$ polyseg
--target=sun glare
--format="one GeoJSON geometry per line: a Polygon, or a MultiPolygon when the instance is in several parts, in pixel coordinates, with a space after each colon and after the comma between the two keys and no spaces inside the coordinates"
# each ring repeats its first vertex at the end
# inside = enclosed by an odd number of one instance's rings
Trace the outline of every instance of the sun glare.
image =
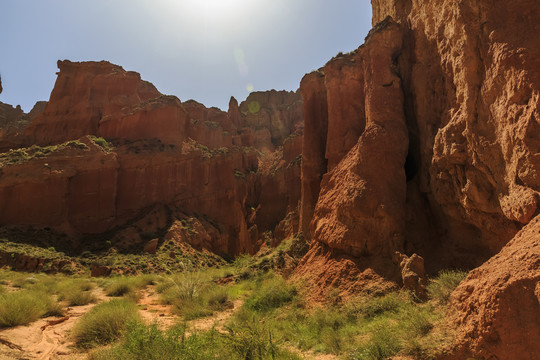
{"type": "Polygon", "coordinates": [[[215,21],[220,19],[244,16],[247,10],[253,2],[253,0],[184,0],[187,10],[195,16],[206,18],[208,20],[215,21]]]}

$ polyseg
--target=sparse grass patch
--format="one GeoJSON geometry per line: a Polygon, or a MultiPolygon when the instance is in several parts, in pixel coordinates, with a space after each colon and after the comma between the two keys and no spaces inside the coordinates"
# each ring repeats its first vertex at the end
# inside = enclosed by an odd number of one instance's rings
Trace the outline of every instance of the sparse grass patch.
{"type": "Polygon", "coordinates": [[[188,272],[170,277],[157,285],[157,290],[161,295],[161,300],[163,303],[173,305],[177,313],[182,316],[185,320],[191,320],[212,315],[216,311],[220,311],[224,310],[232,305],[230,301],[229,289],[216,285],[212,280],[211,273],[204,274],[188,272]]]}
{"type": "Polygon", "coordinates": [[[188,336],[184,327],[178,327],[162,332],[156,325],[146,326],[140,323],[133,322],[128,325],[128,329],[123,340],[114,347],[100,350],[91,354],[89,358],[93,360],[109,359],[114,360],[174,360],[179,359],[202,360],[212,359],[219,360],[242,360],[246,359],[261,360],[299,360],[299,357],[277,346],[271,339],[266,331],[257,329],[238,328],[225,334],[212,330],[204,332],[195,332],[188,336]]]}
{"type": "Polygon", "coordinates": [[[381,297],[377,297],[369,298],[361,305],[360,311],[365,317],[372,318],[381,315],[387,312],[396,312],[403,306],[404,302],[403,296],[402,296],[397,292],[393,292],[381,297]]]}
{"type": "Polygon", "coordinates": [[[14,149],[16,150],[11,149],[7,152],[3,153],[0,153],[0,165],[12,165],[21,164],[36,158],[42,158],[52,153],[59,151],[68,147],[76,149],[88,149],[88,147],[83,143],[77,140],[72,140],[61,144],[44,147],[41,147],[36,145],[26,148],[14,149]]]}
{"type": "Polygon", "coordinates": [[[246,300],[245,306],[250,309],[259,312],[267,312],[280,307],[291,302],[297,294],[297,290],[293,285],[287,284],[283,278],[271,274],[270,276],[264,278],[264,279],[255,290],[251,297],[246,300]]]}
{"type": "Polygon", "coordinates": [[[400,339],[388,329],[384,328],[378,328],[371,334],[370,341],[365,344],[349,355],[349,359],[362,360],[384,360],[396,355],[401,350],[400,339]]]}
{"type": "Polygon", "coordinates": [[[110,152],[113,148],[112,144],[111,144],[101,137],[97,137],[93,135],[90,135],[90,137],[94,143],[100,147],[106,152],[110,152]]]}
{"type": "Polygon", "coordinates": [[[62,301],[66,301],[69,306],[80,306],[89,304],[96,301],[96,297],[92,292],[94,285],[93,283],[87,280],[68,280],[59,284],[58,296],[58,300],[62,301]]]}
{"type": "Polygon", "coordinates": [[[80,319],[73,330],[73,336],[78,347],[85,348],[89,348],[100,345],[111,343],[119,339],[126,329],[127,323],[140,320],[135,303],[124,299],[114,299],[107,302],[99,304],[94,307],[80,319]]]}
{"type": "Polygon", "coordinates": [[[137,290],[142,289],[149,285],[154,283],[155,276],[149,275],[143,275],[141,276],[131,277],[123,276],[111,279],[104,283],[104,288],[107,296],[119,297],[120,296],[129,296],[133,297],[133,294],[136,294],[137,290]]]}
{"type": "Polygon", "coordinates": [[[0,294],[0,327],[9,327],[21,325],[25,325],[38,319],[45,316],[57,316],[62,315],[62,308],[46,293],[41,291],[27,290],[22,290],[14,292],[0,294]]]}
{"type": "Polygon", "coordinates": [[[120,278],[108,284],[105,290],[107,296],[117,297],[122,296],[135,291],[135,287],[132,281],[127,278],[120,278]]]}
{"type": "Polygon", "coordinates": [[[456,271],[444,270],[439,273],[439,275],[428,284],[427,289],[429,295],[433,300],[437,301],[442,304],[446,304],[448,302],[450,295],[453,291],[459,284],[467,276],[467,272],[461,271],[456,271]]]}

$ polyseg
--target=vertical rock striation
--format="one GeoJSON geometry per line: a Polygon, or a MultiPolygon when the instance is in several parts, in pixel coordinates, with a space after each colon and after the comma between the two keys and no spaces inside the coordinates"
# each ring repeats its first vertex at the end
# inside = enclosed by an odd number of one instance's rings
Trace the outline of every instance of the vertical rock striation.
{"type": "MultiPolygon", "coordinates": [[[[75,63],[66,60],[58,62],[59,73],[51,98],[42,111],[33,111],[28,115],[8,106],[0,106],[0,115],[9,113],[11,118],[31,119],[30,124],[20,126],[18,137],[0,136],[3,153],[0,157],[0,196],[3,200],[0,211],[0,225],[50,227],[75,237],[105,232],[123,227],[157,207],[167,207],[169,212],[199,218],[196,223],[205,225],[211,237],[201,242],[208,249],[224,256],[255,252],[260,244],[259,235],[274,229],[299,200],[300,186],[300,163],[292,161],[300,155],[303,116],[301,98],[296,92],[274,91],[251,94],[240,106],[233,98],[228,113],[190,100],[182,103],[177,97],[161,95],[153,85],[142,80],[138,73],[125,71],[119,66],[104,61],[75,63]]],[[[125,229],[119,233],[124,242],[137,241],[136,231],[125,229]]],[[[8,128],[15,120],[3,121],[3,115],[0,129],[8,128]]]]}
{"type": "MultiPolygon", "coordinates": [[[[301,276],[319,274],[322,279],[336,268],[339,276],[350,277],[337,269],[335,259],[343,254],[362,271],[374,271],[375,275],[393,279],[397,273],[391,263],[392,253],[403,248],[406,193],[406,179],[404,167],[408,149],[408,135],[404,112],[403,95],[400,79],[395,69],[395,62],[402,49],[402,33],[399,25],[388,18],[370,32],[365,44],[353,53],[334,58],[323,68],[317,72],[306,75],[301,84],[305,110],[305,125],[302,172],[302,202],[301,227],[311,238],[311,250],[297,272],[301,276]],[[314,258],[326,258],[327,267],[314,258]],[[320,105],[320,101],[326,101],[326,105],[320,105]],[[314,94],[321,94],[317,99],[314,94]]],[[[357,280],[347,286],[349,291],[368,286],[365,278],[356,275],[357,280]]]]}

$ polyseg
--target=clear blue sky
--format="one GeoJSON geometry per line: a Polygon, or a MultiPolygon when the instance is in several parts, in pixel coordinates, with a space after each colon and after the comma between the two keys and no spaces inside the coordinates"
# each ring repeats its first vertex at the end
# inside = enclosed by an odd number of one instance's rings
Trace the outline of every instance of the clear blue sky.
{"type": "Polygon", "coordinates": [[[256,91],[274,89],[296,90],[303,75],[322,66],[335,54],[356,49],[362,43],[371,26],[371,9],[370,0],[68,0],[0,0],[0,71],[4,90],[0,97],[0,101],[14,105],[19,104],[28,112],[37,100],[48,100],[56,78],[57,59],[68,59],[73,61],[106,60],[140,73],[143,79],[152,82],[162,93],[177,96],[182,100],[194,99],[207,105],[227,109],[229,97],[233,95],[241,102],[252,89],[256,91]]]}

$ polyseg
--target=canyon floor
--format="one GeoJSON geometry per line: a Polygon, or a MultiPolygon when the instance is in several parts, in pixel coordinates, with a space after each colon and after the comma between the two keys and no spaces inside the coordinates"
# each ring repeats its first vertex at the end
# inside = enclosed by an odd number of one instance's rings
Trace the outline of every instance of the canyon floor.
{"type": "Polygon", "coordinates": [[[421,301],[412,294],[398,289],[385,293],[343,298],[338,290],[329,292],[325,300],[315,302],[298,281],[284,278],[283,267],[276,266],[291,245],[290,240],[275,249],[267,249],[254,256],[243,256],[233,262],[211,267],[198,267],[178,273],[161,273],[91,277],[88,271],[70,275],[18,272],[5,268],[0,271],[0,359],[279,359],[426,359],[449,352],[454,334],[447,325],[447,303],[449,294],[465,274],[457,272],[445,272],[430,281],[427,300],[421,301]]]}

